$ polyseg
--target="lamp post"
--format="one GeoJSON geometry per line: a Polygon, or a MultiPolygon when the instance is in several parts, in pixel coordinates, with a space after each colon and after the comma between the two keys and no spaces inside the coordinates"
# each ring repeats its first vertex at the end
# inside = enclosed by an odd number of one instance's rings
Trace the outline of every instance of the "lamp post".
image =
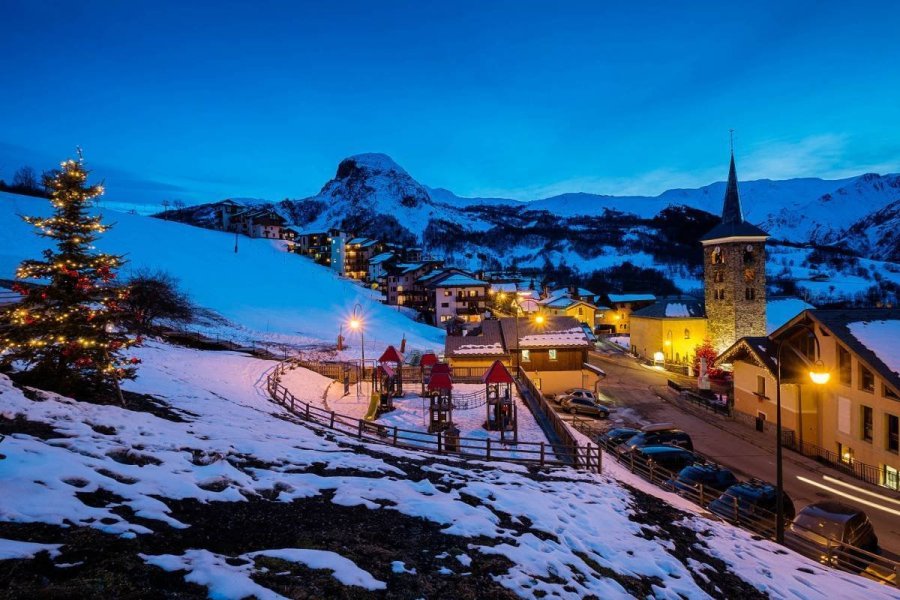
{"type": "Polygon", "coordinates": [[[777,344],[776,359],[777,364],[776,369],[776,542],[780,544],[784,543],[784,517],[783,494],[782,423],[781,405],[782,351],[788,337],[794,333],[801,331],[807,331],[814,340],[816,359],[809,371],[810,380],[817,385],[824,385],[829,381],[830,375],[819,358],[821,354],[820,344],[813,327],[807,321],[800,321],[783,332],[777,344]]]}
{"type": "Polygon", "coordinates": [[[358,331],[360,332],[361,345],[361,366],[357,384],[357,393],[359,394],[361,387],[361,382],[365,375],[364,337],[364,323],[362,319],[362,310],[361,306],[358,302],[354,307],[349,324],[351,330],[358,331]]]}

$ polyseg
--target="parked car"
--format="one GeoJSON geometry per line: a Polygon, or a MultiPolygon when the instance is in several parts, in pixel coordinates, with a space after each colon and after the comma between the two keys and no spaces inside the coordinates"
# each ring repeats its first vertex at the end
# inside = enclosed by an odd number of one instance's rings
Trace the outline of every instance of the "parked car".
{"type": "MultiPolygon", "coordinates": [[[[698,461],[702,460],[699,456],[690,451],[679,447],[664,445],[654,445],[641,447],[634,450],[634,458],[643,462],[648,466],[660,467],[674,473],[698,461]]],[[[664,475],[660,472],[660,476],[664,475]]]]}
{"type": "Polygon", "coordinates": [[[609,448],[615,448],[641,431],[632,428],[620,427],[618,428],[614,428],[600,435],[597,442],[609,448]]]}
{"type": "Polygon", "coordinates": [[[704,505],[717,498],[728,488],[739,482],[735,475],[728,469],[712,463],[702,463],[688,466],[679,471],[676,477],[666,483],[666,487],[681,495],[700,502],[701,496],[704,505]]]}
{"type": "Polygon", "coordinates": [[[552,397],[554,402],[561,405],[565,399],[576,398],[588,399],[595,403],[596,397],[593,391],[582,388],[571,388],[552,397]]]}
{"type": "Polygon", "coordinates": [[[785,544],[800,553],[826,564],[830,563],[854,571],[864,571],[872,560],[857,548],[875,554],[879,553],[878,540],[873,527],[865,512],[852,506],[836,501],[822,501],[807,506],[798,512],[786,533],[785,544]]]}
{"type": "Polygon", "coordinates": [[[692,441],[689,435],[683,431],[677,429],[671,424],[666,423],[646,426],[637,434],[618,447],[617,451],[623,454],[642,446],[657,445],[669,445],[678,446],[693,451],[693,446],[692,441]]]}
{"type": "MultiPolygon", "coordinates": [[[[776,529],[776,488],[771,484],[757,480],[753,480],[732,485],[722,495],[710,503],[708,507],[711,512],[729,522],[744,525],[761,534],[771,534],[776,529]]],[[[783,509],[786,522],[792,520],[795,514],[795,508],[788,495],[783,493],[783,509]]]]}
{"type": "Polygon", "coordinates": [[[568,413],[579,415],[587,415],[605,419],[609,417],[610,410],[606,407],[598,404],[594,401],[589,399],[572,396],[562,401],[561,407],[568,413]]]}

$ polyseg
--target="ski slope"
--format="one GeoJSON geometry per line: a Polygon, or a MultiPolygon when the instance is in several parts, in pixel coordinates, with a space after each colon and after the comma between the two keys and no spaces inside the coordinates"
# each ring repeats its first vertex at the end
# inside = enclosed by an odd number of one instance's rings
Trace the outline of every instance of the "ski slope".
{"type": "MultiPolygon", "coordinates": [[[[240,237],[235,254],[235,235],[147,217],[104,210],[105,221],[115,226],[96,242],[100,250],[124,255],[128,262],[121,272],[123,276],[145,267],[164,270],[177,278],[195,302],[240,325],[246,336],[273,342],[297,344],[335,343],[341,326],[345,324],[356,303],[361,305],[366,326],[366,346],[380,351],[387,343],[399,344],[404,334],[411,348],[442,350],[444,334],[442,330],[414,322],[402,313],[381,304],[364,288],[303,257],[285,252],[284,242],[240,237]]],[[[51,240],[36,236],[33,227],[23,222],[18,215],[48,215],[51,208],[47,200],[0,193],[0,278],[12,279],[17,266],[24,258],[38,258],[51,240]]],[[[349,340],[357,348],[359,339],[349,340]]]]}

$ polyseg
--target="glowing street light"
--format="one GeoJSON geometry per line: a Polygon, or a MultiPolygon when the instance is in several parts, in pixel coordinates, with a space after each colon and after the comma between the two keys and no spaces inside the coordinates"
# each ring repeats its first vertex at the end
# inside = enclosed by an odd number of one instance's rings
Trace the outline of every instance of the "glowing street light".
{"type": "Polygon", "coordinates": [[[823,362],[817,359],[809,373],[810,378],[816,385],[823,385],[828,383],[830,379],[830,374],[825,367],[823,362]]]}
{"type": "Polygon", "coordinates": [[[360,371],[357,383],[357,392],[359,395],[361,382],[365,375],[364,334],[364,322],[362,318],[362,307],[358,302],[353,309],[349,323],[350,330],[359,331],[360,335],[361,353],[360,371]]]}

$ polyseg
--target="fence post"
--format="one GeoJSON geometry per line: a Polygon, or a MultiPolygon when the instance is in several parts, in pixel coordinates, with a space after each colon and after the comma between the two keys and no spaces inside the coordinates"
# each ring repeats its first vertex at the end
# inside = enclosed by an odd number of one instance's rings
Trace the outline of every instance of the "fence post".
{"type": "Polygon", "coordinates": [[[540,445],[540,466],[543,467],[545,466],[545,442],[541,442],[540,445]]]}
{"type": "Polygon", "coordinates": [[[487,438],[486,441],[486,459],[490,459],[491,457],[491,438],[487,438]]]}
{"type": "Polygon", "coordinates": [[[700,483],[699,486],[700,502],[700,506],[703,507],[705,506],[705,502],[704,500],[705,496],[704,491],[704,484],[700,483]]]}
{"type": "Polygon", "coordinates": [[[310,419],[310,405],[307,401],[306,406],[305,414],[306,413],[305,419],[309,421],[310,419]]]}
{"type": "Polygon", "coordinates": [[[438,453],[442,453],[442,432],[438,430],[437,435],[437,449],[438,453]]]}
{"type": "Polygon", "coordinates": [[[295,408],[294,403],[295,405],[295,398],[293,394],[290,394],[290,403],[291,401],[290,408],[291,412],[294,412],[295,408]]]}
{"type": "Polygon", "coordinates": [[[363,420],[359,418],[358,423],[358,437],[362,439],[363,429],[363,420]]]}
{"type": "Polygon", "coordinates": [[[398,427],[394,425],[393,441],[393,445],[396,446],[397,445],[398,435],[398,427]]]}
{"type": "Polygon", "coordinates": [[[740,523],[739,506],[737,496],[732,498],[734,513],[735,522],[740,523]]]}
{"type": "Polygon", "coordinates": [[[335,416],[335,412],[333,411],[331,411],[330,417],[329,428],[334,428],[335,416]]]}
{"type": "Polygon", "coordinates": [[[634,454],[632,451],[630,454],[629,452],[630,464],[630,470],[633,474],[634,470],[634,454]]]}

